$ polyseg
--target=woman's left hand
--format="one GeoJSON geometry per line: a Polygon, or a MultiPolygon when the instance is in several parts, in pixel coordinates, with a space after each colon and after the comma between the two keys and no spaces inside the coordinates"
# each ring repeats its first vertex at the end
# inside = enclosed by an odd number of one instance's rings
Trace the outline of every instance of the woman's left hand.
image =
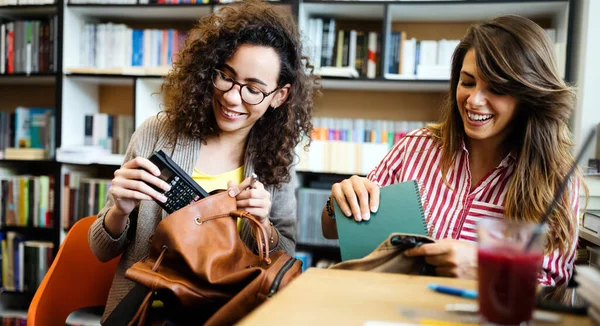
{"type": "Polygon", "coordinates": [[[265,189],[263,184],[255,179],[253,183],[252,177],[248,177],[237,186],[233,181],[228,181],[228,194],[232,197],[236,197],[238,209],[244,210],[250,213],[254,216],[260,219],[261,224],[264,226],[269,226],[269,221],[268,217],[271,207],[270,193],[265,189]]]}
{"type": "Polygon", "coordinates": [[[410,257],[419,256],[425,256],[425,261],[429,264],[435,266],[437,275],[441,276],[456,277],[466,279],[477,279],[477,249],[476,245],[468,242],[451,239],[442,239],[435,243],[425,244],[421,246],[407,250],[403,253],[410,257]]]}

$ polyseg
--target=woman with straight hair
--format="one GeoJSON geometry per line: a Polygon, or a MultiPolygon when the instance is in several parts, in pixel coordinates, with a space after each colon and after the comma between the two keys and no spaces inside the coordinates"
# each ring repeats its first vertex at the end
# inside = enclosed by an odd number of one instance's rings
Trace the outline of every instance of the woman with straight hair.
{"type": "MultiPolygon", "coordinates": [[[[440,122],[411,132],[400,140],[366,178],[355,176],[333,185],[331,198],[335,199],[346,216],[354,218],[357,222],[368,220],[379,204],[379,187],[410,180],[417,180],[420,186],[430,234],[437,242],[406,251],[408,256],[425,256],[426,262],[435,266],[438,275],[471,278],[477,278],[476,223],[483,218],[503,218],[519,221],[538,222],[553,199],[553,195],[574,162],[571,152],[573,144],[568,122],[574,108],[575,98],[573,89],[565,84],[558,71],[553,46],[542,28],[529,19],[514,15],[506,15],[471,26],[455,50],[452,60],[450,90],[442,110],[440,122]]],[[[582,182],[582,174],[578,171],[549,218],[545,257],[539,279],[540,284],[555,285],[568,281],[572,275],[578,236],[579,187],[582,182]]],[[[328,238],[337,238],[337,233],[329,199],[322,215],[323,234],[328,238]]]]}

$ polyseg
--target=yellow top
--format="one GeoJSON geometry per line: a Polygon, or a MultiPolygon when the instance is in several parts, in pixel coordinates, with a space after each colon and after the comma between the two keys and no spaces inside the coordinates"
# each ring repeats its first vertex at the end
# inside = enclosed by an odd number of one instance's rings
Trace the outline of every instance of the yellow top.
{"type": "MultiPolygon", "coordinates": [[[[218,189],[222,189],[226,190],[228,181],[232,181],[238,184],[242,182],[244,178],[244,167],[242,166],[238,168],[218,175],[208,175],[201,172],[194,168],[191,178],[198,183],[202,188],[208,192],[218,189]]],[[[237,224],[238,232],[242,231],[241,230],[241,219],[237,219],[237,224]]]]}

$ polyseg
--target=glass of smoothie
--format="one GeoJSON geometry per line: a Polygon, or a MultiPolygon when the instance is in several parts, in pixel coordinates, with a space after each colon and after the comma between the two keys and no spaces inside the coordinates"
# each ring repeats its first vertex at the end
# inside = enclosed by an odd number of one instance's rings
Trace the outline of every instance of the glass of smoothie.
{"type": "Polygon", "coordinates": [[[478,283],[479,291],[478,296],[480,313],[487,325],[526,325],[530,323],[534,307],[538,278],[544,257],[544,250],[546,237],[545,233],[538,235],[529,250],[525,251],[525,247],[531,238],[537,225],[532,223],[524,223],[511,221],[504,219],[489,218],[480,221],[477,228],[478,236],[478,283]]]}

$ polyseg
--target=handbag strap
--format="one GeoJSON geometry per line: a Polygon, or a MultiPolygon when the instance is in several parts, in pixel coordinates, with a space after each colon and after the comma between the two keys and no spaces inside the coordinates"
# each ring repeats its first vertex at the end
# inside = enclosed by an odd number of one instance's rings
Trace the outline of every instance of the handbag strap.
{"type": "Polygon", "coordinates": [[[253,215],[246,211],[237,210],[230,213],[230,216],[237,218],[245,218],[250,221],[251,227],[254,227],[257,235],[256,239],[258,248],[259,258],[260,261],[264,261],[267,265],[271,265],[271,260],[269,256],[269,244],[268,239],[265,228],[263,226],[253,215]]]}
{"type": "MultiPolygon", "coordinates": [[[[140,307],[132,319],[128,324],[128,326],[132,326],[137,323],[138,326],[141,326],[145,324],[149,311],[152,302],[151,298],[153,297],[154,291],[153,289],[150,289],[141,304],[140,307]]],[[[152,267],[152,271],[156,271],[159,267],[164,257],[168,250],[168,247],[163,245],[161,252],[159,256],[152,267]]]]}
{"type": "Polygon", "coordinates": [[[271,265],[271,260],[269,256],[269,249],[268,238],[266,234],[266,231],[262,224],[251,214],[246,211],[237,210],[229,213],[198,218],[196,221],[197,224],[201,224],[208,221],[220,218],[228,217],[241,218],[245,218],[250,221],[250,225],[255,229],[255,231],[258,235],[256,238],[258,248],[259,260],[259,264],[264,261],[267,265],[271,265]]]}

